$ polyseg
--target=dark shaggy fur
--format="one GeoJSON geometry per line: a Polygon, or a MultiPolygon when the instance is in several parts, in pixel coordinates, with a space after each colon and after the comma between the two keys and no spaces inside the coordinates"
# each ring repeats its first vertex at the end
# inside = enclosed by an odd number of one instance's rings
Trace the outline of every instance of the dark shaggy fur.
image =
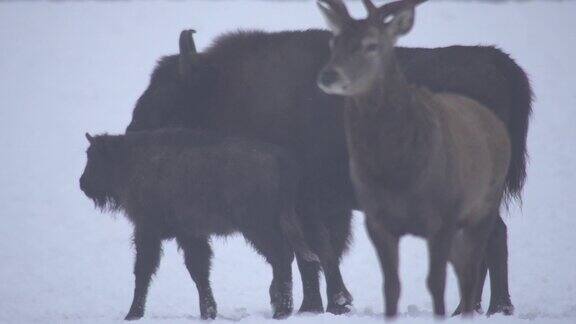
{"type": "Polygon", "coordinates": [[[216,318],[216,308],[209,281],[210,258],[212,254],[209,243],[210,234],[224,235],[239,231],[273,267],[273,280],[269,290],[275,318],[287,317],[292,311],[292,282],[291,265],[294,249],[300,258],[313,262],[319,261],[305,242],[301,227],[295,215],[295,204],[299,173],[296,165],[285,151],[273,145],[225,137],[202,131],[178,130],[162,130],[148,132],[137,132],[120,136],[101,135],[93,138],[87,135],[90,142],[87,165],[80,180],[81,189],[99,207],[123,210],[134,225],[134,239],[136,250],[135,274],[136,282],[133,303],[126,319],[136,319],[143,316],[148,286],[159,262],[162,240],[175,238],[184,252],[186,265],[198,289],[202,318],[216,318]]]}
{"type": "MultiPolygon", "coordinates": [[[[224,35],[203,53],[198,54],[197,62],[191,70],[190,82],[182,82],[179,77],[178,56],[169,56],[162,59],[154,71],[150,84],[136,105],[128,131],[159,128],[174,125],[189,127],[201,126],[229,133],[252,137],[280,145],[292,152],[302,165],[303,180],[298,192],[298,207],[309,244],[321,257],[327,281],[328,299],[328,311],[336,313],[345,312],[351,299],[343,283],[337,264],[347,246],[350,233],[350,210],[358,208],[348,174],[348,157],[345,143],[342,116],[344,105],[343,99],[322,93],[315,84],[318,72],[329,59],[329,32],[317,30],[272,33],[258,32],[240,32],[224,35]]],[[[525,73],[508,55],[492,47],[474,47],[455,46],[435,49],[409,48],[397,48],[397,57],[410,83],[424,86],[436,92],[456,92],[477,100],[494,111],[507,125],[512,141],[513,152],[507,187],[510,193],[519,196],[525,174],[526,138],[531,106],[531,90],[525,73]]],[[[304,296],[301,311],[322,311],[322,302],[319,291],[318,266],[298,261],[303,280],[304,296]]],[[[506,270],[506,236],[493,236],[492,241],[499,241],[496,264],[506,270]]],[[[508,290],[503,288],[491,305],[491,310],[497,311],[501,304],[509,303],[508,290]]],[[[501,273],[496,277],[502,280],[495,287],[507,287],[507,273],[501,273]]],[[[506,233],[505,224],[500,221],[502,229],[497,233],[506,233]]]]}

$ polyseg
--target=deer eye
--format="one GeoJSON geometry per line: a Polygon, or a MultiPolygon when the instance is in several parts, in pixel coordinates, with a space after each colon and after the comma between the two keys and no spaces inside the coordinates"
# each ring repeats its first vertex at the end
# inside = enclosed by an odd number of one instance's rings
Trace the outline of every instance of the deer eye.
{"type": "Polygon", "coordinates": [[[370,43],[366,45],[365,44],[364,51],[368,53],[369,53],[377,51],[378,47],[378,44],[374,43],[370,43]]]}

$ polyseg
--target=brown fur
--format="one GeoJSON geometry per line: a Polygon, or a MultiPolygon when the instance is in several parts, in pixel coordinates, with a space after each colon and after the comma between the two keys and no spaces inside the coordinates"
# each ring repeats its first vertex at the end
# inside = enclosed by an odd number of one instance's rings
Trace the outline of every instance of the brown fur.
{"type": "Polygon", "coordinates": [[[331,60],[320,75],[318,83],[325,92],[346,96],[348,100],[345,117],[351,176],[360,204],[365,212],[368,231],[379,256],[385,281],[386,316],[396,316],[400,287],[398,272],[398,239],[408,233],[424,237],[428,240],[430,263],[428,281],[434,304],[434,313],[439,316],[445,315],[444,295],[446,271],[446,263],[450,257],[457,272],[462,300],[462,312],[468,316],[473,311],[478,273],[488,239],[504,194],[511,153],[510,141],[505,124],[486,107],[471,99],[456,94],[434,93],[409,84],[395,58],[394,47],[397,38],[409,32],[413,25],[415,0],[403,0],[395,3],[395,10],[382,17],[369,16],[367,20],[354,20],[346,13],[342,13],[342,3],[338,0],[321,0],[320,7],[331,26],[335,25],[331,60]]]}

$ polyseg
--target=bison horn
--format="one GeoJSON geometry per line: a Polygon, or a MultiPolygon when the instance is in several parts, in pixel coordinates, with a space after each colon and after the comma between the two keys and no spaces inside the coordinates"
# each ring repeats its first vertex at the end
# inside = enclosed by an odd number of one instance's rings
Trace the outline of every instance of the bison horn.
{"type": "Polygon", "coordinates": [[[195,30],[190,29],[188,30],[184,30],[180,33],[179,44],[179,72],[181,77],[187,76],[191,69],[191,64],[194,57],[198,54],[196,48],[193,38],[193,34],[195,33],[195,30]]]}

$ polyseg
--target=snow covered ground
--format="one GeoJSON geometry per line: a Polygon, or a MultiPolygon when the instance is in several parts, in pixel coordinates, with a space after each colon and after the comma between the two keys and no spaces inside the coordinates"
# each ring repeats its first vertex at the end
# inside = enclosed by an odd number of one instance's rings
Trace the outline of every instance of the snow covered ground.
{"type": "MultiPolygon", "coordinates": [[[[133,287],[132,269],[131,228],[124,218],[99,214],[78,189],[78,180],[85,162],[85,131],[120,133],[130,120],[133,104],[148,84],[148,77],[158,56],[176,52],[179,30],[192,27],[198,30],[197,43],[203,49],[217,34],[237,28],[275,30],[323,27],[322,21],[313,2],[202,1],[196,2],[0,2],[0,322],[14,323],[33,322],[101,322],[120,321],[128,310],[133,287]]],[[[576,2],[553,2],[497,4],[436,2],[420,7],[415,30],[401,42],[409,46],[437,46],[453,44],[496,44],[512,54],[531,75],[537,98],[529,139],[531,161],[522,210],[513,207],[507,220],[510,230],[510,283],[517,314],[512,317],[476,317],[476,321],[495,323],[526,322],[576,323],[576,199],[573,189],[576,182],[576,93],[574,88],[576,37],[576,2]]],[[[220,314],[216,322],[272,322],[267,289],[272,274],[265,262],[238,237],[214,240],[215,255],[212,279],[220,314]]],[[[375,255],[363,228],[363,216],[358,212],[354,219],[354,243],[342,265],[344,278],[355,299],[355,308],[349,316],[292,316],[287,323],[319,323],[382,322],[381,278],[375,255]]],[[[200,318],[196,291],[173,241],[166,244],[161,267],[151,289],[144,322],[187,322],[200,318]]],[[[398,323],[422,323],[432,321],[430,297],[425,288],[426,252],[423,241],[406,237],[401,245],[402,315],[398,323]]],[[[454,275],[450,274],[446,297],[450,310],[456,306],[458,298],[454,275]]],[[[301,302],[300,280],[295,264],[295,306],[301,302]]],[[[359,3],[351,3],[355,15],[363,14],[359,3]]]]}

